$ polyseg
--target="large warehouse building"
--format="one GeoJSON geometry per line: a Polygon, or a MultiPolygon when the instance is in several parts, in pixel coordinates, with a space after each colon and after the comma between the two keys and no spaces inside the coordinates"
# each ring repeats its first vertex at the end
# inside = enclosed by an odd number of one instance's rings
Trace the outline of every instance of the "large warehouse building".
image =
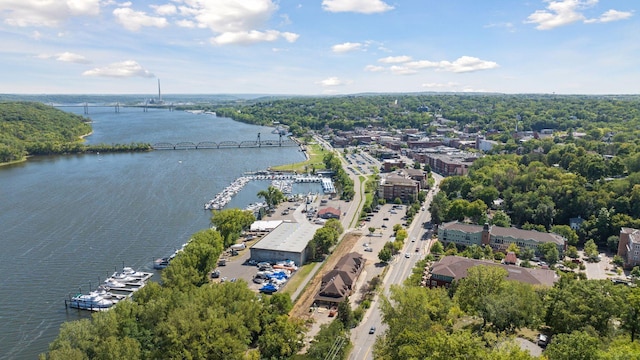
{"type": "Polygon", "coordinates": [[[305,222],[301,223],[289,222],[284,222],[279,225],[262,239],[250,248],[251,255],[251,259],[260,262],[274,262],[286,260],[293,260],[298,267],[306,262],[308,253],[307,246],[312,239],[315,233],[321,226],[305,222]]]}

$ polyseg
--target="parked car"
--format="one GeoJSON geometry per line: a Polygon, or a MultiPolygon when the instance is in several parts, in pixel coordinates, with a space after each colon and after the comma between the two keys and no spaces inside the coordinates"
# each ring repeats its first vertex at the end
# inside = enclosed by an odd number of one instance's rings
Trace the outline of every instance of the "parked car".
{"type": "Polygon", "coordinates": [[[537,341],[538,346],[545,348],[548,344],[548,338],[546,335],[542,334],[538,334],[537,341]]]}
{"type": "Polygon", "coordinates": [[[367,247],[363,250],[366,252],[373,252],[373,249],[371,247],[367,247]]]}

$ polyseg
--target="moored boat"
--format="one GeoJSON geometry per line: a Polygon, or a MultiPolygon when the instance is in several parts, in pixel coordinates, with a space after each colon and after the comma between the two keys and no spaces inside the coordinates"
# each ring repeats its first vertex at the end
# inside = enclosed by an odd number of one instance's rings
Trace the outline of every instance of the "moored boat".
{"type": "Polygon", "coordinates": [[[109,299],[105,299],[96,292],[92,292],[88,294],[78,294],[72,297],[69,302],[69,306],[73,308],[81,309],[86,310],[99,311],[108,309],[114,305],[113,301],[109,299]]]}

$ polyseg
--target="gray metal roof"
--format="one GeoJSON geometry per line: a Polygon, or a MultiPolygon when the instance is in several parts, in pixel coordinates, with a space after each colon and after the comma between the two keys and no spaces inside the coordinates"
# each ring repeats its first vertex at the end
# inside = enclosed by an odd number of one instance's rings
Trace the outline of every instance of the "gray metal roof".
{"type": "Polygon", "coordinates": [[[251,247],[253,249],[259,249],[301,253],[306,247],[308,243],[313,237],[317,229],[321,228],[323,226],[313,224],[306,222],[301,223],[289,222],[283,222],[261,240],[251,247]]]}

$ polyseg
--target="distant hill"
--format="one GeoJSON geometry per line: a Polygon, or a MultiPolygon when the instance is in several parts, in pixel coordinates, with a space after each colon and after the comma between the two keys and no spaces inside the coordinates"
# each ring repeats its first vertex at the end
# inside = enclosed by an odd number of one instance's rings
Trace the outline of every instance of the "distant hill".
{"type": "Polygon", "coordinates": [[[61,153],[69,151],[72,147],[80,145],[80,136],[90,133],[91,129],[88,119],[78,115],[67,113],[50,106],[35,102],[0,102],[0,163],[22,160],[26,155],[61,153]]]}

